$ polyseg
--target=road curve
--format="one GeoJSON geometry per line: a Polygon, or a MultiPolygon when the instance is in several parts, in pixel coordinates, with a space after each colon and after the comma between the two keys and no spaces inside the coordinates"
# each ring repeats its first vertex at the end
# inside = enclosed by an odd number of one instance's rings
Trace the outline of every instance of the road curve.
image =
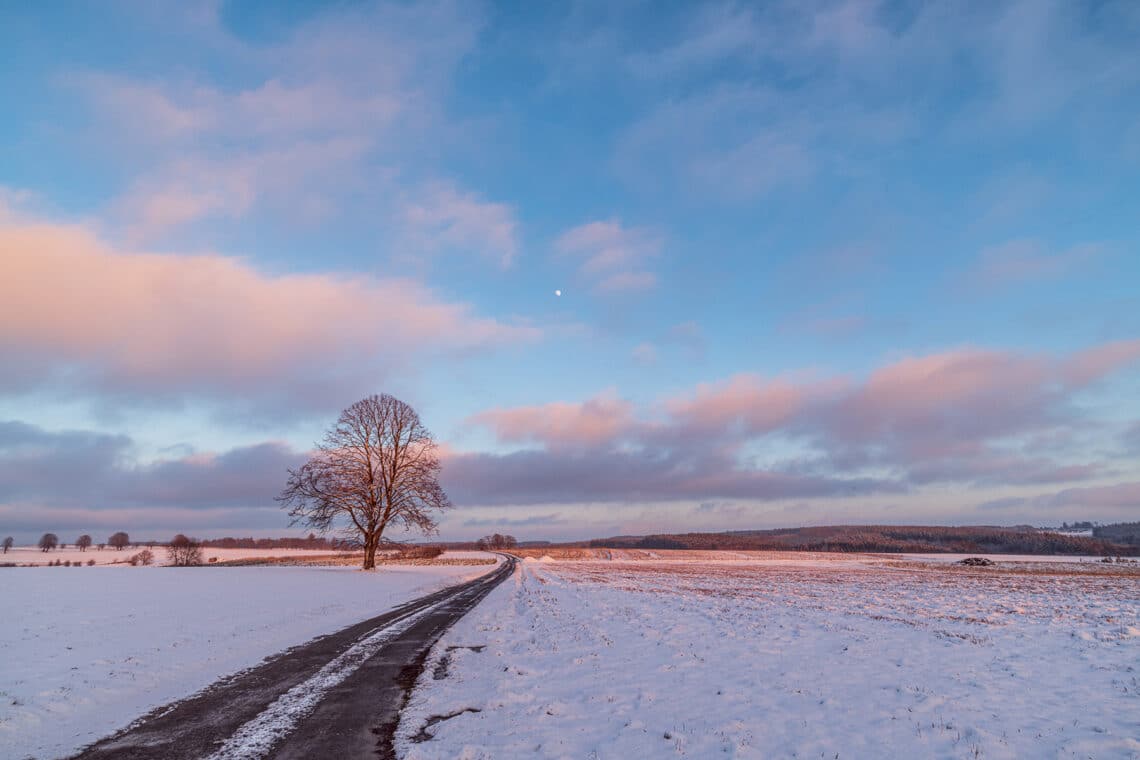
{"type": "Polygon", "coordinates": [[[322,758],[394,758],[393,739],[402,706],[421,671],[428,652],[441,635],[514,571],[515,558],[508,558],[493,571],[477,579],[430,594],[368,620],[285,651],[248,670],[235,674],[188,698],[157,709],[115,734],[92,744],[73,757],[77,760],[186,760],[206,758],[232,760],[322,758]]]}

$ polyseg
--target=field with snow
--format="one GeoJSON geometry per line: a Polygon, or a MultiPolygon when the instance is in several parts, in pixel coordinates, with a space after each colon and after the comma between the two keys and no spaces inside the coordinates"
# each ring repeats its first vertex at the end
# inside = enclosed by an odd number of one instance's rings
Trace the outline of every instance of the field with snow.
{"type": "Polygon", "coordinates": [[[387,566],[372,574],[345,567],[136,568],[121,566],[102,568],[19,568],[0,571],[0,757],[60,757],[112,732],[155,707],[196,692],[221,677],[256,664],[266,656],[381,613],[401,603],[443,587],[484,574],[489,566],[387,566]]]}
{"type": "Polygon", "coordinates": [[[400,747],[406,758],[497,758],[519,756],[582,758],[662,757],[938,758],[1140,758],[1140,566],[1006,561],[992,569],[873,556],[733,553],[723,562],[704,555],[566,561],[534,556],[437,644],[400,725],[400,747]]]}
{"type": "MultiPolygon", "coordinates": [[[[83,551],[73,547],[45,552],[35,547],[15,547],[0,556],[0,563],[13,563],[20,567],[31,566],[45,566],[52,561],[68,562],[86,567],[88,562],[95,562],[94,567],[126,564],[131,556],[147,548],[145,544],[138,547],[133,546],[120,550],[105,548],[101,550],[93,547],[83,551]]],[[[336,553],[328,550],[294,549],[232,549],[207,547],[202,550],[204,563],[215,557],[218,562],[265,557],[325,557],[336,553]]],[[[166,564],[168,560],[166,547],[154,546],[151,550],[156,565],[166,564]]]]}

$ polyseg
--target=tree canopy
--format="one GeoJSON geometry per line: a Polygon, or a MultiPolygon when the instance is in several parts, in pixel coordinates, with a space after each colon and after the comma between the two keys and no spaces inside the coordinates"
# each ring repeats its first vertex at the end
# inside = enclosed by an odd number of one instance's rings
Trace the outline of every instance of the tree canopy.
{"type": "Polygon", "coordinates": [[[339,527],[360,538],[365,552],[363,569],[374,569],[376,552],[385,531],[392,524],[431,535],[437,528],[435,514],[452,506],[437,478],[441,467],[437,445],[412,406],[388,394],[368,396],[344,410],[316,448],[316,453],[301,468],[290,470],[286,485],[278,499],[296,524],[302,523],[322,532],[339,527]]]}

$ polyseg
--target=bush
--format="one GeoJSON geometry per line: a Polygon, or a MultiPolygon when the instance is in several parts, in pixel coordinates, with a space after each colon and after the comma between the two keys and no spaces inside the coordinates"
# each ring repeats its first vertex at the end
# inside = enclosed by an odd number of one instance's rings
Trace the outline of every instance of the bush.
{"type": "Polygon", "coordinates": [[[89,566],[94,566],[96,563],[97,562],[93,559],[92,559],[87,562],[88,567],[89,566]]]}
{"type": "Polygon", "coordinates": [[[170,565],[178,567],[199,566],[203,564],[202,548],[200,542],[179,533],[172,539],[167,548],[170,565]]]}
{"type": "Polygon", "coordinates": [[[396,556],[397,559],[430,559],[438,557],[443,553],[443,548],[436,546],[407,546],[402,548],[396,556]]]}
{"type": "Polygon", "coordinates": [[[154,554],[149,550],[143,550],[131,556],[129,560],[132,566],[141,565],[145,566],[152,565],[154,560],[154,554]]]}

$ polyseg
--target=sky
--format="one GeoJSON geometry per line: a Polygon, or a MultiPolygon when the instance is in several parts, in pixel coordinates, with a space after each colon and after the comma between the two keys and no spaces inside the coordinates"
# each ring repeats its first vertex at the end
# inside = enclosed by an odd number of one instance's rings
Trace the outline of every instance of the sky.
{"type": "Polygon", "coordinates": [[[442,516],[439,537],[458,541],[497,531],[532,540],[844,523],[1038,525],[1140,519],[1140,4],[1132,2],[781,1],[760,3],[249,3],[112,1],[8,4],[0,11],[0,489],[0,533],[31,542],[43,532],[197,536],[297,534],[273,498],[342,408],[371,393],[390,393],[413,405],[442,446],[442,481],[456,508],[442,516]]]}

